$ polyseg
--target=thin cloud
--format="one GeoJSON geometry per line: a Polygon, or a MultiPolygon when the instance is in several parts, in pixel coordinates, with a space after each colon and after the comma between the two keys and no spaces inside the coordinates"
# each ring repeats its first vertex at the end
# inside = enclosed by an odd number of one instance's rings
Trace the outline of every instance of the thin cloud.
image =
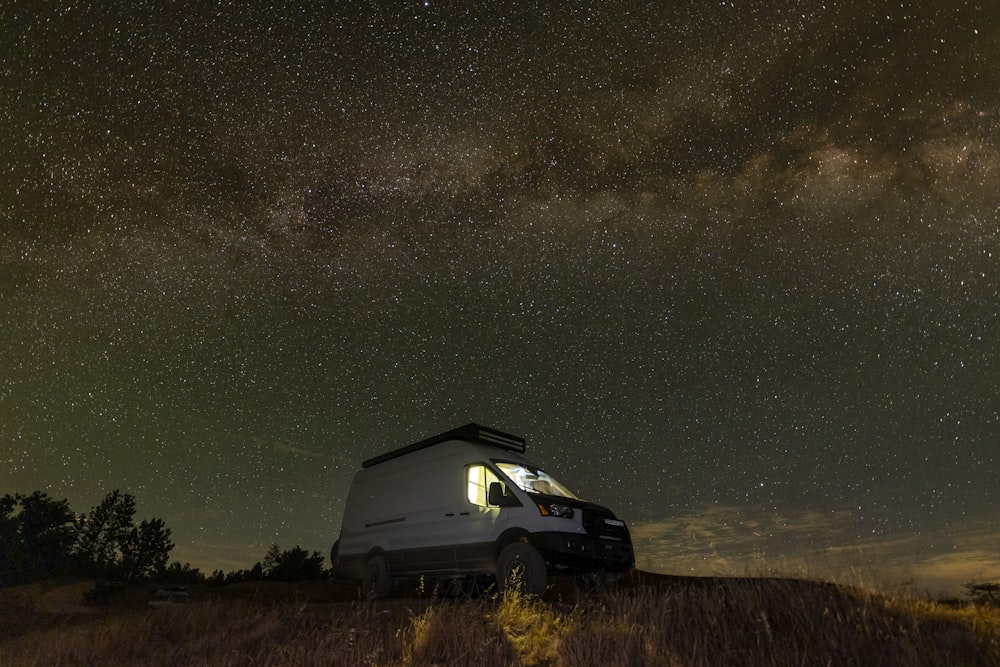
{"type": "Polygon", "coordinates": [[[754,512],[745,508],[714,505],[676,517],[632,526],[638,567],[666,573],[701,575],[751,575],[806,576],[885,590],[927,592],[937,595],[954,595],[969,581],[1000,577],[1000,539],[989,526],[997,524],[1000,514],[942,532],[939,540],[929,541],[926,535],[916,531],[862,535],[850,508],[829,512],[754,512]]]}
{"type": "Polygon", "coordinates": [[[327,454],[311,450],[279,441],[273,444],[273,450],[282,454],[290,454],[298,457],[302,457],[320,459],[324,459],[329,458],[327,454]]]}

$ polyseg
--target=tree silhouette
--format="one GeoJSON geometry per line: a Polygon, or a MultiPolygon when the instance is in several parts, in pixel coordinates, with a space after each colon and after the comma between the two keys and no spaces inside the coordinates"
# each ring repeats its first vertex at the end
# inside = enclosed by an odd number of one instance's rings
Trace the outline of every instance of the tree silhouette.
{"type": "Polygon", "coordinates": [[[211,586],[217,586],[225,584],[227,576],[221,569],[214,570],[210,576],[206,578],[206,583],[211,586]]]}
{"type": "Polygon", "coordinates": [[[39,490],[29,496],[8,494],[0,498],[0,586],[44,579],[66,574],[69,569],[68,557],[74,540],[73,515],[66,500],[56,501],[39,490]]]}
{"type": "MultiPolygon", "coordinates": [[[[126,582],[133,582],[165,576],[169,554],[174,545],[170,540],[171,532],[161,519],[150,519],[134,525],[135,501],[133,497],[115,489],[87,514],[75,515],[65,499],[58,502],[39,490],[30,495],[15,494],[0,496],[0,586],[33,581],[64,575],[82,575],[126,582]]],[[[176,564],[171,575],[191,580],[201,578],[201,573],[187,565],[176,564]]]]}
{"type": "Polygon", "coordinates": [[[137,527],[134,523],[135,501],[132,495],[122,493],[116,489],[105,497],[99,505],[93,508],[88,514],[77,517],[78,534],[74,550],[76,565],[80,572],[96,577],[133,582],[155,577],[166,568],[170,552],[174,545],[170,540],[171,532],[161,519],[143,520],[137,527]]]}
{"type": "Polygon", "coordinates": [[[134,498],[115,489],[87,514],[77,517],[78,536],[74,549],[74,555],[80,572],[99,577],[114,577],[120,563],[121,548],[126,542],[133,527],[133,517],[135,510],[134,498]]]}
{"type": "Polygon", "coordinates": [[[311,554],[297,545],[292,549],[282,552],[277,544],[272,544],[265,557],[263,564],[263,572],[266,579],[281,581],[298,581],[324,578],[325,574],[323,567],[324,556],[317,551],[311,554]]]}
{"type": "Polygon", "coordinates": [[[964,585],[965,590],[964,595],[979,604],[984,604],[1000,605],[1000,582],[969,582],[964,585]]]}
{"type": "Polygon", "coordinates": [[[143,520],[137,527],[133,526],[121,544],[121,564],[125,580],[130,582],[146,580],[162,573],[166,568],[170,551],[174,545],[170,540],[171,532],[161,519],[155,518],[151,520],[143,520]]]}
{"type": "Polygon", "coordinates": [[[272,543],[264,557],[262,564],[263,573],[266,578],[273,578],[272,575],[278,568],[281,562],[282,554],[280,547],[277,543],[272,543]]]}
{"type": "Polygon", "coordinates": [[[190,563],[181,563],[178,561],[173,561],[161,571],[157,573],[156,580],[166,584],[173,584],[177,585],[206,583],[207,579],[199,569],[191,566],[190,563]]]}

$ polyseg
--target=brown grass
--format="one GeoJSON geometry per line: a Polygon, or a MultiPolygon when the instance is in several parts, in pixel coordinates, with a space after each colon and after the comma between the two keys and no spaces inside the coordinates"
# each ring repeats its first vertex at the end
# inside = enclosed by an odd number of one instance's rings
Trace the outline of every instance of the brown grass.
{"type": "Polygon", "coordinates": [[[521,598],[465,600],[405,599],[373,604],[344,600],[354,592],[327,582],[318,586],[254,585],[218,590],[194,589],[192,604],[148,610],[141,602],[149,591],[139,591],[116,606],[99,611],[61,608],[53,600],[75,605],[52,589],[22,587],[0,591],[0,665],[301,665],[378,665],[382,666],[481,665],[543,666],[602,665],[696,666],[701,665],[1000,665],[1000,609],[885,597],[870,592],[813,581],[754,578],[679,578],[642,575],[623,584],[582,595],[558,584],[545,600],[521,598]]]}

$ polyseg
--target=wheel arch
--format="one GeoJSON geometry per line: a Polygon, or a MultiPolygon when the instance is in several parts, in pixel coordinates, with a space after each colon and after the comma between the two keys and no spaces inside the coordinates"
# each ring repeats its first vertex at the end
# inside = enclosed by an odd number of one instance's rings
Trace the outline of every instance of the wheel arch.
{"type": "Polygon", "coordinates": [[[497,539],[495,543],[493,556],[495,561],[505,547],[514,542],[523,542],[530,543],[530,532],[522,528],[509,528],[502,533],[497,539]]]}
{"type": "Polygon", "coordinates": [[[383,598],[388,597],[392,589],[393,576],[389,564],[389,560],[381,548],[372,548],[366,556],[362,572],[362,594],[364,598],[369,599],[383,598]],[[380,566],[373,571],[373,563],[380,560],[380,566]]]}

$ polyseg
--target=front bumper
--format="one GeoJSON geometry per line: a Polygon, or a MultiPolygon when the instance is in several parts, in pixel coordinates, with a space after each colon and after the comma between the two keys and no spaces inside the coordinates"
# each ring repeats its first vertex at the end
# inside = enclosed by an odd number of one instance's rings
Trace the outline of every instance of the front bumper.
{"type": "Polygon", "coordinates": [[[633,548],[629,541],[612,540],[583,534],[556,532],[542,532],[531,534],[528,539],[530,544],[538,549],[547,562],[556,568],[577,572],[591,572],[599,570],[614,572],[622,572],[631,569],[635,562],[633,548]]]}

